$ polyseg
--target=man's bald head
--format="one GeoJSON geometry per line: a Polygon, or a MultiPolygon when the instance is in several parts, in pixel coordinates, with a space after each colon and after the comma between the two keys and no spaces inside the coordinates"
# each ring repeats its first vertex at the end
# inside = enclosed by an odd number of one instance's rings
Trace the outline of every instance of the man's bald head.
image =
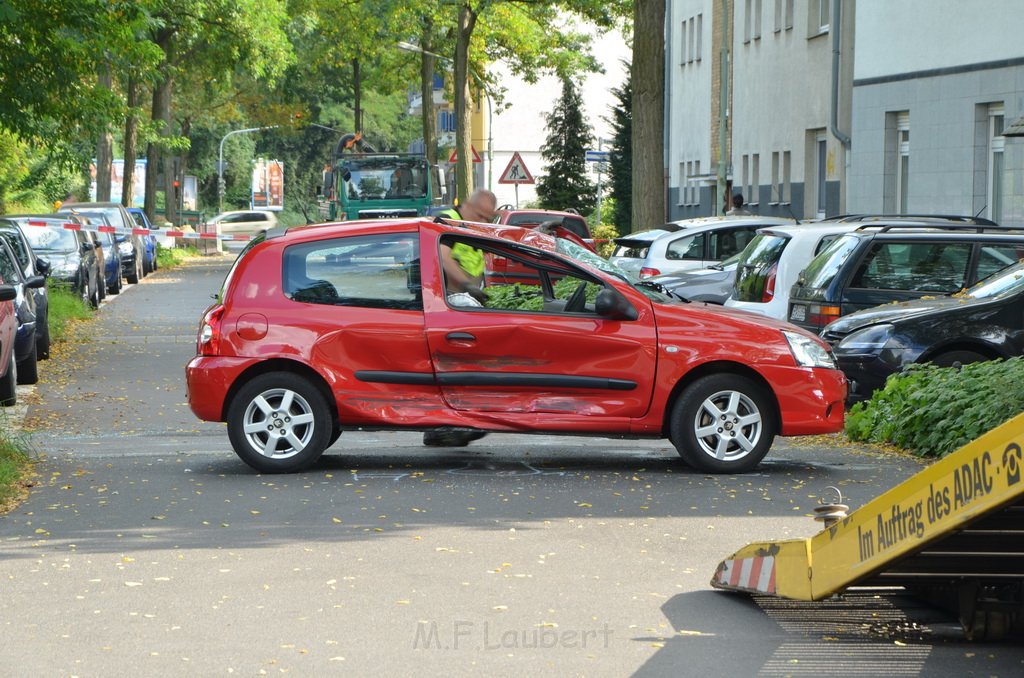
{"type": "Polygon", "coordinates": [[[478,188],[472,192],[460,209],[462,215],[467,221],[490,222],[494,217],[497,206],[497,199],[492,191],[482,188],[478,188]]]}

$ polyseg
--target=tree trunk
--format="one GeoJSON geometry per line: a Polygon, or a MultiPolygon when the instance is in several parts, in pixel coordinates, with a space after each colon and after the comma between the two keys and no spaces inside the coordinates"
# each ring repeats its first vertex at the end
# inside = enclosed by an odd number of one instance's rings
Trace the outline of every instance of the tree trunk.
{"type": "Polygon", "coordinates": [[[430,38],[433,30],[433,22],[425,16],[421,41],[421,87],[423,142],[431,179],[432,200],[436,200],[439,196],[439,183],[437,169],[438,160],[437,153],[437,142],[435,134],[435,114],[433,102],[433,82],[435,67],[435,58],[431,52],[433,48],[430,38]]]}
{"type": "Polygon", "coordinates": [[[454,100],[456,120],[456,195],[460,204],[468,198],[473,189],[472,166],[472,108],[470,104],[469,75],[469,48],[478,14],[467,1],[460,4],[455,53],[455,65],[454,100]]]}
{"type": "MultiPolygon", "coordinates": [[[[99,136],[96,151],[96,185],[97,189],[96,198],[97,202],[108,202],[111,198],[111,178],[113,155],[113,138],[109,124],[105,124],[103,129],[99,136]]],[[[98,76],[98,87],[109,92],[112,82],[110,64],[105,62],[100,65],[98,76]]]]}
{"type": "Polygon", "coordinates": [[[632,111],[633,120],[632,135],[632,218],[631,231],[661,226],[666,221],[664,146],[664,66],[665,0],[636,0],[634,8],[634,37],[631,79],[633,88],[632,111]]]}
{"type": "Polygon", "coordinates": [[[361,86],[361,74],[360,63],[358,59],[354,59],[352,64],[353,68],[353,84],[354,106],[354,132],[358,133],[363,131],[362,126],[361,86]]]}
{"type": "MultiPolygon", "coordinates": [[[[169,135],[171,77],[170,73],[171,51],[171,40],[173,35],[170,31],[164,30],[156,33],[153,40],[162,50],[164,54],[163,62],[160,69],[160,79],[154,84],[152,97],[151,120],[165,122],[160,132],[161,136],[169,135]]],[[[159,141],[150,141],[147,146],[146,190],[144,208],[151,221],[155,220],[158,186],[158,176],[161,170],[162,148],[159,141]]],[[[165,217],[169,220],[170,215],[165,212],[165,217]]]]}
{"type": "MultiPolygon", "coordinates": [[[[162,153],[163,161],[163,170],[165,182],[165,219],[175,226],[179,226],[178,209],[178,191],[175,185],[178,179],[177,164],[177,157],[172,153],[166,150],[162,153]]],[[[165,92],[161,102],[162,106],[159,119],[163,122],[161,136],[165,138],[171,136],[173,131],[171,110],[172,104],[173,80],[169,68],[165,80],[162,84],[165,92]]],[[[169,41],[166,49],[167,63],[174,63],[173,41],[169,41]]]]}
{"type": "Polygon", "coordinates": [[[134,197],[134,177],[137,143],[138,116],[135,110],[139,103],[138,85],[133,76],[129,75],[126,84],[126,102],[128,110],[125,123],[123,146],[124,163],[122,177],[122,192],[121,203],[126,207],[131,207],[134,197]]]}

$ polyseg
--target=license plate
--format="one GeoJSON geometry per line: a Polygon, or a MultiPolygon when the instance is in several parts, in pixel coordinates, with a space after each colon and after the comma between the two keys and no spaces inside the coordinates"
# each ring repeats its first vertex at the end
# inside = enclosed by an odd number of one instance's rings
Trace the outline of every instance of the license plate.
{"type": "Polygon", "coordinates": [[[790,316],[790,321],[806,321],[806,307],[802,305],[795,305],[791,307],[790,316]]]}

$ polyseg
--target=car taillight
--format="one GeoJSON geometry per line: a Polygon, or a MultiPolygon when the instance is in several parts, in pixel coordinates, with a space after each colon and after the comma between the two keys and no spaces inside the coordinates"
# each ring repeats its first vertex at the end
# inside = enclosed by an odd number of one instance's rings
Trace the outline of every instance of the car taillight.
{"type": "Polygon", "coordinates": [[[770,302],[774,297],[775,288],[778,265],[777,263],[769,268],[765,275],[765,282],[761,298],[761,302],[764,303],[770,302]]]}
{"type": "Polygon", "coordinates": [[[811,304],[808,309],[808,313],[807,322],[813,326],[822,327],[839,318],[841,314],[840,306],[836,305],[827,305],[811,304]]]}
{"type": "Polygon", "coordinates": [[[655,268],[648,267],[644,267],[640,269],[639,276],[641,279],[656,276],[661,274],[660,270],[655,268]]]}
{"type": "Polygon", "coordinates": [[[201,323],[197,341],[197,354],[205,356],[215,356],[220,354],[221,323],[225,310],[224,305],[216,305],[208,310],[201,323]]]}

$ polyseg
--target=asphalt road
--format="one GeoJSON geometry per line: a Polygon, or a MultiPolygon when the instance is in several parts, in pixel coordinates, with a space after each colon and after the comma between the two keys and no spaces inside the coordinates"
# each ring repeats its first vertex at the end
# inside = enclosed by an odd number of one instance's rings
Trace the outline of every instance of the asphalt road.
{"type": "Polygon", "coordinates": [[[314,470],[295,476],[258,476],[230,451],[223,425],[196,422],[184,402],[183,366],[191,355],[198,318],[227,270],[225,259],[152,276],[103,308],[84,342],[64,349],[48,366],[25,418],[42,456],[38,486],[25,504],[0,519],[0,674],[14,676],[342,675],[861,676],[1018,676],[1024,674],[1024,649],[1010,644],[967,644],[950,617],[900,595],[853,594],[827,603],[797,604],[712,591],[707,584],[719,560],[751,540],[812,535],[817,526],[807,515],[824,487],[837,484],[855,507],[916,471],[918,462],[857,449],[833,449],[781,440],[756,474],[710,477],[682,467],[668,443],[494,434],[464,450],[423,449],[418,433],[346,434],[314,470]]]}

